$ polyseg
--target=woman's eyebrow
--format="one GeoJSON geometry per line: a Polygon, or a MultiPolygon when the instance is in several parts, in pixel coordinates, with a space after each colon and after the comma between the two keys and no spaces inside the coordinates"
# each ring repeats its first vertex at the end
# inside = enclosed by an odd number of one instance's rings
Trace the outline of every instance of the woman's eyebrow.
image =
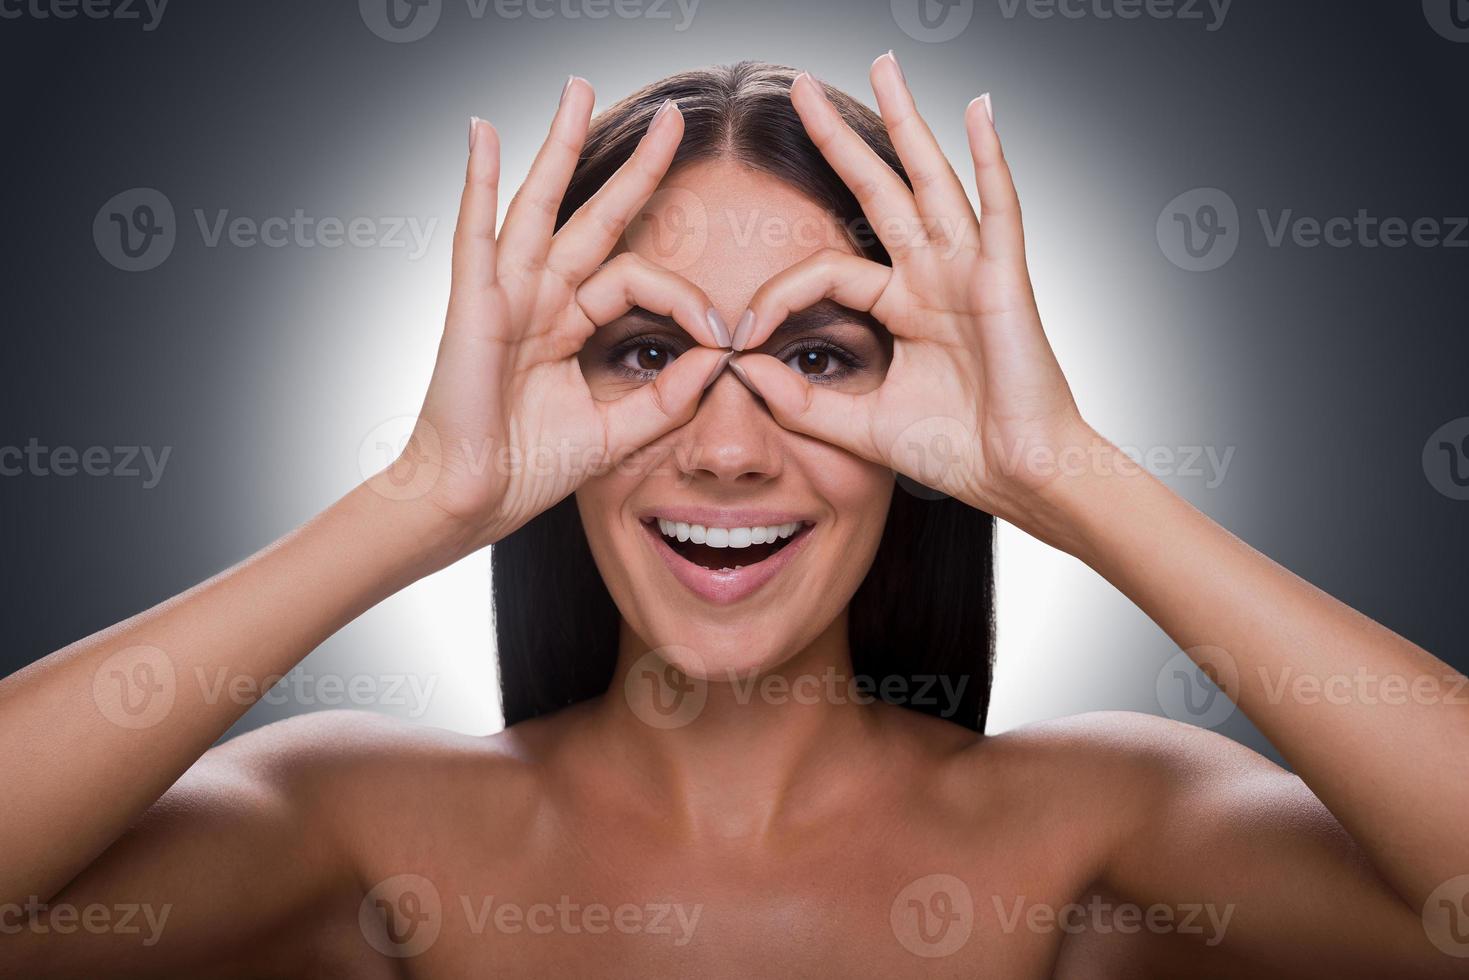
{"type": "MultiPolygon", "coordinates": [[[[824,299],[808,307],[791,313],[771,334],[770,340],[782,339],[790,335],[817,331],[823,328],[838,325],[856,325],[868,330],[880,339],[887,335],[887,329],[868,312],[850,308],[830,299],[824,299]]],[[[612,322],[624,320],[637,320],[651,328],[686,334],[682,326],[671,316],[655,313],[641,307],[635,306],[612,322]]]]}
{"type": "Polygon", "coordinates": [[[830,299],[824,299],[804,309],[791,312],[787,317],[770,335],[772,340],[794,334],[817,331],[825,327],[848,324],[864,327],[881,340],[889,331],[879,321],[868,312],[850,308],[830,299]]]}

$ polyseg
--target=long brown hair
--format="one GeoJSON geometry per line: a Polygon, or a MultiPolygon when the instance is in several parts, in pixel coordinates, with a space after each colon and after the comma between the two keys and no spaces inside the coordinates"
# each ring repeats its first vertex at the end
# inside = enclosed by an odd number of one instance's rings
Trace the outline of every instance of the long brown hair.
{"type": "MultiPolygon", "coordinates": [[[[930,499],[900,490],[894,492],[884,532],[872,565],[849,605],[849,629],[854,675],[880,698],[983,732],[989,702],[993,660],[993,517],[950,499],[930,499]]],[[[665,99],[676,99],[686,128],[670,170],[694,160],[729,158],[777,177],[837,216],[861,254],[877,262],[889,263],[854,196],[809,139],[789,99],[795,69],[761,63],[742,63],[678,73],[653,83],[608,108],[594,119],[558,216],[558,228],[626,161],[665,99]]],[[[618,653],[619,613],[596,568],[573,499],[568,497],[491,548],[493,599],[503,705],[507,726],[604,693],[612,680],[618,653]]],[[[826,85],[827,94],[843,118],[905,182],[909,183],[879,115],[846,94],[826,85]]]]}

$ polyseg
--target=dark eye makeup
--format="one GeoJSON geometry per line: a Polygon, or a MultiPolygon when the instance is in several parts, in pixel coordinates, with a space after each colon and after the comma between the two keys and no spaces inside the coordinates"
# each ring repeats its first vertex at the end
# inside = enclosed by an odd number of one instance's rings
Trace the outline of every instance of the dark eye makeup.
{"type": "MultiPolygon", "coordinates": [[[[676,358],[687,351],[691,345],[685,337],[643,331],[612,343],[602,357],[604,368],[619,379],[635,383],[651,381],[676,358]]],[[[815,383],[838,383],[869,367],[869,359],[856,351],[820,336],[809,336],[794,340],[770,354],[815,383]]]]}

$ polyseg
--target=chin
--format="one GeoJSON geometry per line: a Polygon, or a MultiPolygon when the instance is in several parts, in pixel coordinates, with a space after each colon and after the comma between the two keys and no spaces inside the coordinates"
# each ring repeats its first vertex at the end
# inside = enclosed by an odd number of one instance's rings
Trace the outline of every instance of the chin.
{"type": "Polygon", "coordinates": [[[714,683],[740,681],[775,671],[808,643],[810,638],[779,637],[752,623],[748,628],[708,628],[691,635],[686,626],[683,630],[671,629],[666,635],[679,638],[663,644],[649,644],[655,654],[689,678],[714,683]]]}

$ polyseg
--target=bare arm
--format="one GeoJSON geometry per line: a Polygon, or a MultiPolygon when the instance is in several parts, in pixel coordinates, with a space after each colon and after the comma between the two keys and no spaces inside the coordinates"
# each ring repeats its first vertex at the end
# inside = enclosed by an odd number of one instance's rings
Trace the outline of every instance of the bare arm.
{"type": "MultiPolygon", "coordinates": [[[[1308,942],[1347,922],[1431,953],[1429,912],[1458,925],[1463,952],[1469,954],[1469,867],[1469,713],[1462,676],[1435,657],[1326,595],[1246,546],[1136,467],[1086,425],[1046,338],[1028,274],[1020,206],[987,96],[972,101],[965,118],[980,204],[978,216],[918,110],[891,52],[871,67],[873,89],[909,182],[905,182],[837,113],[818,82],[803,74],[792,86],[791,99],[813,140],[860,201],[892,259],[891,267],[853,256],[819,253],[766,281],[752,301],[751,349],[765,340],[787,313],[828,297],[873,313],[894,334],[893,364],[876,390],[858,396],[809,385],[765,354],[742,354],[732,362],[784,426],[833,443],[1003,519],[1082,559],[1132,599],[1202,665],[1219,649],[1236,669],[1238,704],[1295,767],[1299,780],[1270,767],[1273,777],[1186,781],[1198,791],[1154,797],[1173,819],[1160,822],[1156,809],[1126,828],[1172,854],[1170,861],[1147,861],[1134,849],[1120,866],[1140,873],[1126,883],[1136,890],[1163,889],[1170,876],[1197,870],[1192,891],[1222,891],[1263,857],[1315,882],[1305,907],[1324,929],[1294,931],[1308,942]],[[1358,672],[1393,683],[1397,697],[1304,698],[1292,695],[1300,675],[1340,688],[1358,672]],[[1267,850],[1218,832],[1228,821],[1191,825],[1189,803],[1201,814],[1280,818],[1267,850]],[[1186,844],[1227,841],[1228,862],[1186,861],[1186,844]],[[1352,847],[1320,846],[1339,821],[1352,847]],[[1464,887],[1447,905],[1440,887],[1464,887]],[[1330,884],[1355,881],[1333,897],[1330,884]]],[[[1302,922],[1287,890],[1257,891],[1259,914],[1302,922]]]]}
{"type": "Polygon", "coordinates": [[[5,745],[6,819],[0,823],[0,901],[23,902],[34,896],[47,900],[98,856],[157,799],[278,679],[330,634],[381,599],[446,562],[456,547],[451,526],[424,504],[388,500],[364,485],[293,533],[238,566],[154,608],[55,653],[0,682],[0,744],[5,745]],[[219,696],[218,672],[253,682],[239,687],[255,696],[219,696]]]}
{"type": "Polygon", "coordinates": [[[453,288],[435,369],[413,436],[397,462],[304,526],[239,566],[159,606],[70,646],[0,682],[0,744],[8,750],[0,767],[7,807],[0,825],[0,929],[13,936],[14,913],[63,893],[75,905],[136,893],[184,902],[171,949],[210,952],[215,941],[249,939],[286,920],[345,872],[330,832],[353,812],[322,820],[315,789],[284,768],[227,745],[191,767],[247,708],[252,697],[220,696],[220,689],[262,693],[331,633],[394,591],[510,533],[571,492],[588,476],[688,420],[712,371],[723,368],[707,295],[684,278],[625,255],[604,263],[626,222],[662,180],[683,132],[682,117],[670,101],[632,156],[557,232],[552,226],[587,132],[594,94],[583,80],[566,87],[546,141],[497,233],[499,137],[483,120],[470,123],[470,154],[454,247],[453,288]],[[594,401],[575,359],[587,336],[635,306],[671,316],[703,345],[680,356],[652,383],[611,402],[594,401]],[[500,462],[560,457],[567,454],[574,464],[550,471],[500,462]]]}

